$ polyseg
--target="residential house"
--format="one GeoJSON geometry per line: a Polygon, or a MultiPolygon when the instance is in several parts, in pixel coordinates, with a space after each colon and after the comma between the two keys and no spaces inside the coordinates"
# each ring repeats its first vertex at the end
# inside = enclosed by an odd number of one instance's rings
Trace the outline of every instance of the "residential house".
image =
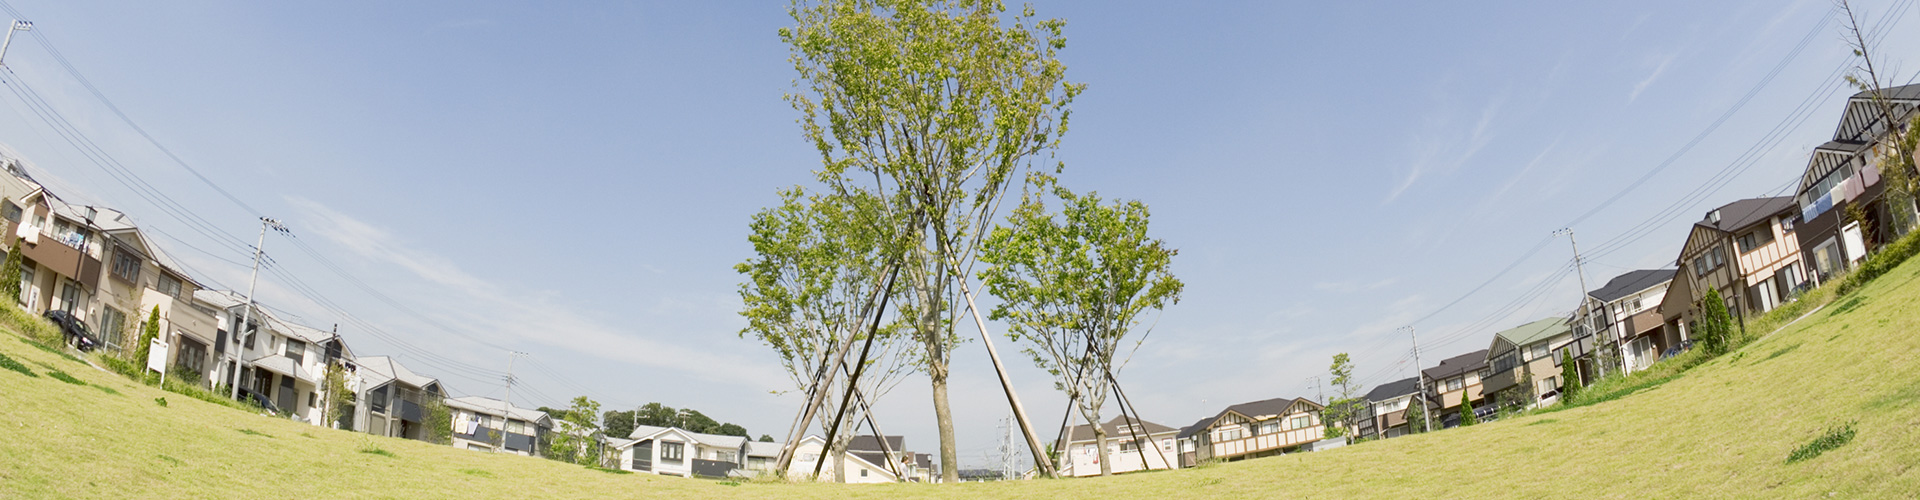
{"type": "MultiPolygon", "coordinates": [[[[1487,352],[1489,363],[1486,377],[1482,382],[1482,392],[1496,395],[1496,403],[1521,405],[1528,408],[1558,400],[1563,359],[1561,350],[1575,343],[1569,319],[1555,316],[1535,321],[1496,333],[1487,352]],[[1530,390],[1514,392],[1502,392],[1517,386],[1526,387],[1519,384],[1530,384],[1530,390]],[[1520,401],[1501,401],[1499,397],[1520,398],[1520,401]]],[[[1486,405],[1485,411],[1494,411],[1493,405],[1486,405]]]]}
{"type": "Polygon", "coordinates": [[[859,435],[852,438],[847,445],[848,453],[857,457],[868,463],[880,465],[891,470],[896,470],[902,481],[923,482],[931,480],[932,472],[926,465],[930,463],[930,456],[926,454],[917,454],[906,450],[903,436],[887,436],[883,441],[872,435],[859,435]]]}
{"type": "MultiPolygon", "coordinates": [[[[452,421],[452,447],[477,451],[504,452],[527,456],[543,456],[548,437],[554,426],[554,420],[545,412],[510,405],[500,399],[478,396],[449,397],[443,400],[452,421]]],[[[415,432],[405,418],[397,419],[407,434],[415,432]]],[[[410,404],[404,400],[396,399],[396,404],[410,404]]]]}
{"type": "Polygon", "coordinates": [[[1428,403],[1421,398],[1419,378],[1411,377],[1383,384],[1368,392],[1363,398],[1366,404],[1363,410],[1363,418],[1357,427],[1357,438],[1392,438],[1407,434],[1413,429],[1408,426],[1425,425],[1425,422],[1410,421],[1410,410],[1413,405],[1428,403]]]}
{"type": "MultiPolygon", "coordinates": [[[[1432,400],[1435,413],[1432,417],[1442,427],[1453,427],[1460,423],[1459,407],[1463,401],[1481,401],[1483,397],[1482,380],[1486,375],[1488,350],[1483,349],[1443,360],[1434,367],[1425,369],[1421,372],[1425,379],[1424,393],[1432,400]]],[[[1491,416],[1493,409],[1481,402],[1475,402],[1476,418],[1491,416]]]]}
{"type": "Polygon", "coordinates": [[[748,460],[751,449],[745,437],[696,433],[684,429],[641,425],[636,427],[629,435],[630,440],[618,444],[612,453],[617,453],[619,469],[653,474],[686,477],[727,477],[731,475],[745,475],[744,471],[735,474],[748,460]]]}
{"type": "Polygon", "coordinates": [[[1711,290],[1718,290],[1729,311],[1738,318],[1755,317],[1792,298],[1806,280],[1800,261],[1800,249],[1796,233],[1796,221],[1801,215],[1792,196],[1741,200],[1716,208],[1694,224],[1678,259],[1680,267],[1663,298],[1659,309],[1664,321],[1680,331],[1681,338],[1687,338],[1702,311],[1701,302],[1711,290]]]}
{"type": "Polygon", "coordinates": [[[763,442],[749,441],[747,445],[745,461],[742,465],[743,474],[750,475],[758,475],[771,474],[775,469],[775,465],[783,444],[775,442],[763,442]]]}
{"type": "MultiPolygon", "coordinates": [[[[367,356],[355,359],[348,366],[352,374],[348,379],[349,389],[354,391],[356,404],[350,412],[352,421],[347,427],[357,432],[425,441],[429,439],[426,409],[436,404],[449,405],[449,413],[454,413],[444,385],[437,379],[419,374],[409,369],[397,360],[387,356],[367,356]]],[[[465,422],[484,420],[473,416],[479,414],[498,416],[502,408],[498,401],[484,398],[467,398],[486,406],[490,412],[470,413],[465,422]]],[[[464,430],[470,436],[476,436],[479,429],[472,425],[462,426],[456,414],[454,443],[455,447],[472,448],[461,443],[460,433],[464,430]]],[[[494,450],[499,443],[497,436],[466,439],[479,442],[485,450],[494,450]]],[[[537,421],[538,417],[515,411],[515,416],[523,422],[537,421]]],[[[480,427],[498,430],[500,426],[498,422],[490,421],[480,427]]],[[[515,427],[521,435],[528,435],[523,424],[515,427]]],[[[519,447],[513,449],[525,451],[530,448],[519,447]]]]}
{"type": "Polygon", "coordinates": [[[158,311],[157,338],[166,348],[159,352],[165,355],[168,371],[191,378],[192,383],[211,388],[217,380],[214,372],[218,362],[216,347],[220,340],[219,325],[214,308],[195,299],[194,295],[201,287],[135,225],[127,215],[116,210],[101,208],[96,213],[95,224],[104,236],[103,246],[109,247],[106,272],[96,288],[99,292],[95,317],[108,346],[115,349],[138,348],[134,344],[152,312],[158,311]]]}
{"type": "MultiPolygon", "coordinates": [[[[1572,311],[1575,338],[1590,338],[1617,354],[1606,369],[1613,369],[1612,362],[1627,373],[1645,368],[1682,340],[1678,328],[1669,329],[1658,308],[1675,274],[1674,268],[1630,271],[1610,279],[1604,286],[1587,294],[1588,302],[1572,311]]],[[[1582,346],[1591,346],[1593,342],[1584,342],[1582,346]]]]}
{"type": "MultiPolygon", "coordinates": [[[[1106,457],[1111,472],[1116,474],[1144,470],[1177,468],[1179,463],[1175,442],[1181,430],[1151,422],[1118,416],[1101,425],[1108,441],[1106,457]]],[[[1061,475],[1071,477],[1100,476],[1102,455],[1092,425],[1081,424],[1069,427],[1063,455],[1059,459],[1058,471],[1061,475]]]]}
{"type": "Polygon", "coordinates": [[[1206,417],[1180,429],[1175,439],[1178,456],[1178,467],[1183,468],[1193,467],[1199,464],[1198,450],[1201,434],[1207,431],[1209,424],[1213,421],[1213,417],[1206,417]]]}
{"type": "Polygon", "coordinates": [[[23,259],[21,303],[24,309],[37,315],[52,310],[68,311],[85,322],[113,347],[125,342],[127,324],[121,323],[102,331],[93,300],[102,277],[102,257],[105,250],[93,220],[98,214],[98,208],[68,204],[27,176],[18,159],[0,159],[9,175],[0,176],[0,217],[6,220],[5,243],[19,249],[23,259]]]}
{"type": "Polygon", "coordinates": [[[1882,90],[1887,104],[1894,109],[1890,117],[1869,92],[1855,93],[1848,101],[1831,140],[1815,148],[1802,175],[1794,199],[1799,209],[1799,219],[1794,232],[1810,277],[1818,283],[1854,266],[1875,245],[1887,242],[1892,229],[1888,209],[1881,197],[1886,187],[1880,183],[1879,160],[1886,152],[1892,124],[1897,127],[1907,127],[1920,105],[1920,83],[1882,90]],[[1852,221],[1846,212],[1849,205],[1861,206],[1865,221],[1852,221]]]}
{"type": "Polygon", "coordinates": [[[1227,407],[1214,416],[1190,427],[1178,435],[1188,436],[1194,445],[1191,465],[1210,460],[1234,461],[1282,454],[1296,451],[1300,446],[1323,439],[1326,431],[1319,417],[1324,405],[1303,398],[1278,398],[1238,404],[1227,407]]]}

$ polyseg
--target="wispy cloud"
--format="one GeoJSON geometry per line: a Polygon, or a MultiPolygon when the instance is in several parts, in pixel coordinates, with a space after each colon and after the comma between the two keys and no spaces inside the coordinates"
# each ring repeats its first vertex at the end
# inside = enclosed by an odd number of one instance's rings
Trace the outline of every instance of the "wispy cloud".
{"type": "Polygon", "coordinates": [[[1648,88],[1659,79],[1670,66],[1675,61],[1679,55],[1677,51],[1658,58],[1654,68],[1650,74],[1634,85],[1628,100],[1629,103],[1633,102],[1648,88]]]}
{"type": "MultiPolygon", "coordinates": [[[[307,233],[318,235],[358,257],[377,264],[394,266],[433,285],[427,293],[410,294],[408,298],[427,303],[409,305],[426,310],[430,320],[490,342],[512,344],[528,342],[610,360],[668,370],[692,376],[756,387],[785,387],[788,378],[770,363],[758,363],[736,356],[665,341],[591,320],[586,313],[564,304],[561,297],[508,288],[468,273],[443,257],[411,247],[390,232],[308,199],[288,198],[289,204],[300,210],[307,233]]],[[[653,306],[654,313],[690,308],[724,310],[723,299],[674,298],[653,306]]]]}
{"type": "Polygon", "coordinates": [[[1426,120],[1425,131],[1415,137],[1411,148],[1417,152],[1417,158],[1410,165],[1401,181],[1393,187],[1383,201],[1383,205],[1392,203],[1428,174],[1451,172],[1468,162],[1492,140],[1491,126],[1499,115],[1506,98],[1505,93],[1492,99],[1479,109],[1471,127],[1467,127],[1464,134],[1459,133],[1461,129],[1452,117],[1445,114],[1430,117],[1426,120]]]}

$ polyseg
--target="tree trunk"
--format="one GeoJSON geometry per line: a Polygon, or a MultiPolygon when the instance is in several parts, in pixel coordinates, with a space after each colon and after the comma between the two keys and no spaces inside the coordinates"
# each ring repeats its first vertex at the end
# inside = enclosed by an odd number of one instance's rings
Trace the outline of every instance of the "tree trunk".
{"type": "Polygon", "coordinates": [[[1097,422],[1092,425],[1096,440],[1096,445],[1098,449],[1100,470],[1102,476],[1112,476],[1111,460],[1112,456],[1109,452],[1107,435],[1104,429],[1097,422]]]}
{"type": "Polygon", "coordinates": [[[932,394],[939,435],[942,479],[944,483],[958,483],[959,479],[957,466],[958,462],[953,423],[948,400],[948,376],[946,363],[934,360],[929,367],[929,373],[932,385],[932,394]]]}

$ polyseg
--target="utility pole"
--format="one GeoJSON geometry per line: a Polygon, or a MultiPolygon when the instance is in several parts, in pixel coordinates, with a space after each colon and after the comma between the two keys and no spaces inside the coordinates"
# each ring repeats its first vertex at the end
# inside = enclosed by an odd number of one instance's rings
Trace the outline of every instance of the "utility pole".
{"type": "Polygon", "coordinates": [[[1417,341],[1417,334],[1412,326],[1405,327],[1409,333],[1413,344],[1413,355],[1415,363],[1414,367],[1416,371],[1418,382],[1418,391],[1420,395],[1420,401],[1424,423],[1425,432],[1431,432],[1431,417],[1426,396],[1426,381],[1424,377],[1424,373],[1421,369],[1422,365],[1419,358],[1419,351],[1417,341]]]}
{"type": "Polygon", "coordinates": [[[1320,403],[1324,405],[1327,402],[1324,396],[1324,391],[1320,384],[1320,376],[1314,376],[1309,378],[1314,385],[1320,403]]]}
{"type": "Polygon", "coordinates": [[[32,26],[31,22],[19,20],[15,20],[10,24],[8,32],[3,41],[0,41],[0,62],[4,62],[4,56],[15,31],[30,31],[32,26]]]}
{"type": "Polygon", "coordinates": [[[1591,331],[1594,337],[1593,344],[1595,375],[1599,376],[1599,368],[1601,341],[1600,332],[1594,327],[1592,315],[1591,300],[1585,280],[1582,260],[1579,253],[1574,233],[1571,228],[1563,228],[1554,232],[1556,235],[1565,234],[1569,239],[1573,252],[1576,271],[1579,280],[1582,312],[1581,317],[1585,327],[1591,331]]]}
{"type": "Polygon", "coordinates": [[[264,255],[264,239],[269,228],[282,233],[289,233],[288,229],[276,220],[268,217],[259,217],[262,224],[255,250],[254,260],[250,277],[246,302],[241,321],[233,330],[228,351],[233,357],[233,381],[231,385],[231,398],[239,399],[238,391],[241,384],[240,373],[243,357],[239,351],[241,346],[240,337],[248,332],[251,322],[251,313],[254,307],[254,296],[260,263],[264,255]]]}
{"type": "Polygon", "coordinates": [[[517,357],[527,355],[527,353],[516,351],[510,351],[507,374],[504,380],[506,384],[506,396],[503,400],[503,416],[501,424],[501,435],[499,448],[495,452],[505,452],[506,438],[507,431],[511,418],[511,405],[510,401],[513,382],[512,369],[514,361],[517,357]]]}

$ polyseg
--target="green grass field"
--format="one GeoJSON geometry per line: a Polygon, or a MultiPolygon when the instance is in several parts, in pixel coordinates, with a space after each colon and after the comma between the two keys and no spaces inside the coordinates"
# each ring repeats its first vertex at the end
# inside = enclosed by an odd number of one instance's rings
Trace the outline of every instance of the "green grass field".
{"type": "Polygon", "coordinates": [[[1098,498],[1126,497],[1553,498],[1575,495],[1616,498],[1737,497],[1913,497],[1920,491],[1920,386],[1920,258],[1779,331],[1681,374],[1619,384],[1632,393],[1594,404],[1464,428],[1351,446],[1331,451],[1110,478],[951,485],[737,484],[636,474],[613,474],[539,459],[493,455],[325,429],[257,415],[152,388],[14,338],[0,344],[0,498],[339,498],[547,498],[706,497],[857,498],[949,497],[1098,498]]]}

